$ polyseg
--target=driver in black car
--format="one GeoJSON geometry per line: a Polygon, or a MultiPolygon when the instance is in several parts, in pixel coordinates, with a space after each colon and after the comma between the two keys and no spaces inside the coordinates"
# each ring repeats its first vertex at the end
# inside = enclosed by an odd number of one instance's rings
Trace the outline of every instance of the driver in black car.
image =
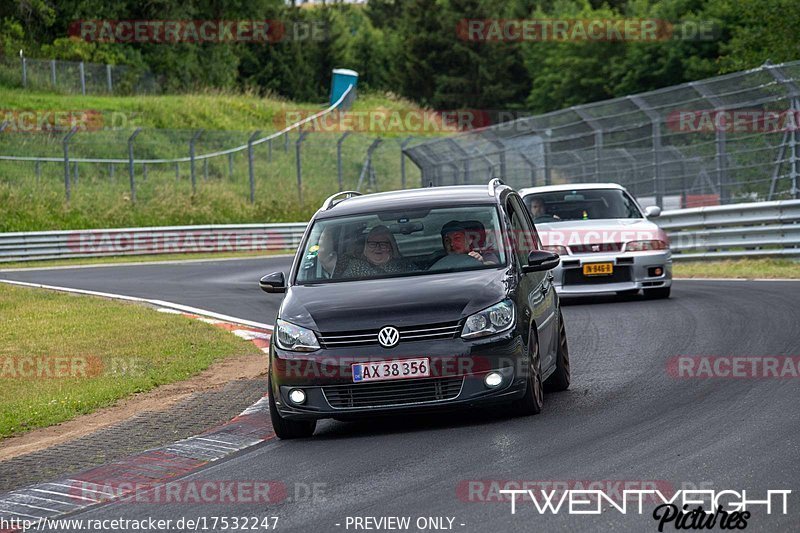
{"type": "Polygon", "coordinates": [[[471,250],[471,242],[467,234],[469,228],[465,223],[457,221],[450,221],[442,227],[441,234],[444,248],[448,255],[461,254],[465,254],[473,258],[483,264],[497,264],[490,258],[485,258],[478,250],[471,250]]]}

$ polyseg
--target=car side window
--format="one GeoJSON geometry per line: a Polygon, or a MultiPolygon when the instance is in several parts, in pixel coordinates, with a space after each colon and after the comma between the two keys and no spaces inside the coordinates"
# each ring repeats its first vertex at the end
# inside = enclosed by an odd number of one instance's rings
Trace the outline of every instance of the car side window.
{"type": "Polygon", "coordinates": [[[511,222],[511,227],[512,231],[511,240],[520,265],[526,265],[528,260],[528,256],[531,251],[540,247],[538,237],[533,226],[528,217],[524,206],[517,197],[511,195],[506,204],[506,210],[511,222]]]}

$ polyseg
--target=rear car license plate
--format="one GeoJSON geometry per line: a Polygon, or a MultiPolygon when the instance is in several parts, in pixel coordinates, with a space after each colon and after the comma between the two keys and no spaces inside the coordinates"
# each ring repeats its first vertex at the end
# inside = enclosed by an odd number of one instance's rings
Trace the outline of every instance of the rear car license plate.
{"type": "Polygon", "coordinates": [[[357,383],[371,381],[391,380],[424,377],[430,377],[430,362],[428,358],[411,359],[358,363],[352,364],[352,369],[353,381],[357,383]]]}
{"type": "Polygon", "coordinates": [[[606,263],[591,263],[583,265],[583,274],[586,276],[596,276],[613,275],[613,263],[608,262],[606,263]]]}

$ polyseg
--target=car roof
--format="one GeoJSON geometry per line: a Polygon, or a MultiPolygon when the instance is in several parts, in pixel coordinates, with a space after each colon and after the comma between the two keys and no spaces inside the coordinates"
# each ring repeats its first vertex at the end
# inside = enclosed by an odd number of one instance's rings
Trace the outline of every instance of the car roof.
{"type": "Polygon", "coordinates": [[[335,203],[329,209],[317,211],[315,218],[325,218],[357,214],[365,214],[397,208],[425,208],[469,205],[470,204],[483,204],[492,205],[498,202],[498,198],[505,190],[512,191],[509,187],[505,186],[496,188],[494,193],[499,196],[489,195],[489,189],[487,185],[466,185],[462,186],[446,186],[411,189],[368,194],[350,197],[335,203]]]}
{"type": "Polygon", "coordinates": [[[579,190],[602,189],[609,189],[626,190],[621,185],[614,183],[574,183],[572,184],[563,184],[525,188],[519,190],[519,194],[522,196],[535,193],[540,193],[566,191],[579,190]]]}

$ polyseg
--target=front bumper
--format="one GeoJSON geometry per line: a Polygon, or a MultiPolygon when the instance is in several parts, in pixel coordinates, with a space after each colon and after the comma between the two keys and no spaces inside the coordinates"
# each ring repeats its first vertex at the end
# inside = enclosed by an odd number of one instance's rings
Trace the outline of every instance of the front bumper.
{"type": "Polygon", "coordinates": [[[562,256],[561,264],[553,271],[553,282],[558,295],[575,295],[618,292],[645,289],[670,287],[672,283],[672,260],[670,250],[621,253],[598,253],[562,256]],[[613,263],[614,273],[608,276],[583,276],[583,265],[592,263],[613,263]],[[651,269],[661,267],[664,272],[659,276],[651,275],[651,269]]]}
{"type": "Polygon", "coordinates": [[[471,341],[456,339],[410,342],[388,349],[379,346],[327,349],[304,354],[283,351],[271,345],[271,370],[276,407],[283,418],[298,419],[350,418],[458,408],[504,402],[520,398],[525,392],[528,360],[525,340],[519,334],[509,332],[489,339],[471,341]],[[351,365],[356,362],[400,360],[420,357],[430,357],[431,377],[361,383],[353,383],[351,365]],[[504,377],[500,386],[491,389],[485,385],[484,378],[490,371],[497,371],[504,377]],[[306,401],[300,406],[289,401],[289,391],[299,387],[306,393],[306,401]]]}

